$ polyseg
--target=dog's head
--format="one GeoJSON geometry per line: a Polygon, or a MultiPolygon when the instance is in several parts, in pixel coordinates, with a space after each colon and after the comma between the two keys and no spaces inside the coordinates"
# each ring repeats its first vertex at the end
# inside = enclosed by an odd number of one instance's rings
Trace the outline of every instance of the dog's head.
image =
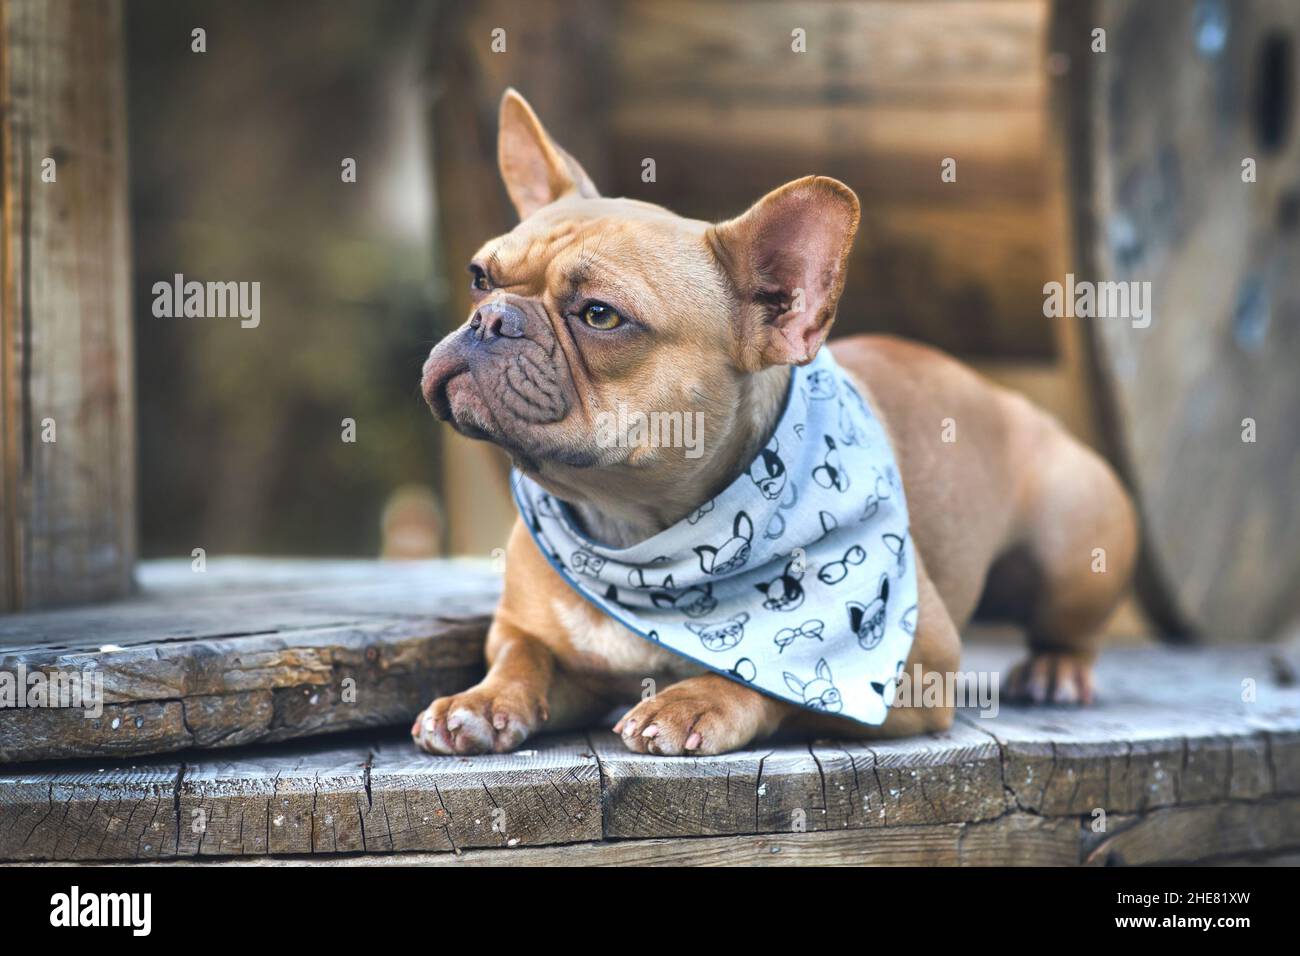
{"type": "Polygon", "coordinates": [[[810,177],[789,183],[764,197],[742,216],[717,224],[683,218],[648,202],[602,197],[575,159],[552,140],[523,98],[510,89],[500,105],[499,170],[522,221],[513,230],[484,244],[468,265],[474,305],[466,323],[436,346],[424,365],[422,390],[435,415],[468,436],[490,440],[508,451],[519,467],[545,483],[560,477],[564,489],[600,483],[607,470],[659,465],[691,471],[687,448],[653,440],[655,423],[703,424],[704,460],[727,454],[748,423],[749,378],[770,369],[811,361],[830,329],[844,281],[845,262],[859,217],[858,201],[850,189],[833,179],[810,177]]]}

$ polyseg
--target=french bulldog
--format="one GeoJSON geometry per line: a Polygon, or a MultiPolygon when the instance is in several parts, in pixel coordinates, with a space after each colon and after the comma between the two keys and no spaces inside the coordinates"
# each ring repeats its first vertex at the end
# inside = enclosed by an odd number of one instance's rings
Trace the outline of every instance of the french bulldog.
{"type": "MultiPolygon", "coordinates": [[[[909,509],[918,594],[906,673],[950,674],[960,666],[960,632],[986,591],[996,592],[1025,626],[1030,654],[1007,681],[1012,695],[1039,702],[1090,703],[1100,627],[1127,589],[1138,543],[1134,508],[1112,469],[1045,412],[934,349],[880,334],[855,336],[827,344],[859,219],[859,199],[837,180],[813,175],[780,186],[736,218],[716,223],[687,219],[649,202],[602,197],[575,158],[553,141],[523,97],[508,89],[500,107],[498,157],[501,176],[521,222],[509,232],[486,242],[468,265],[474,306],[466,322],[434,348],[423,366],[422,391],[435,416],[466,436],[493,442],[579,521],[586,535],[611,547],[629,547],[680,521],[697,521],[716,493],[747,472],[767,493],[781,495],[783,479],[764,457],[795,366],[807,364],[825,346],[850,374],[891,440],[909,509]],[[596,439],[595,417],[622,404],[645,411],[703,413],[707,440],[699,458],[672,447],[613,447],[596,439]],[[1105,552],[1105,572],[1093,572],[1097,548],[1105,552]],[[956,423],[956,440],[945,440],[945,422],[956,423]]],[[[432,754],[504,753],[539,731],[585,728],[616,707],[629,707],[613,728],[631,751],[666,755],[722,753],[774,735],[896,737],[949,728],[955,716],[951,706],[897,706],[878,727],[837,717],[839,692],[824,661],[811,673],[785,675],[806,706],[764,694],[634,635],[573,591],[518,520],[507,545],[503,594],[486,640],[487,674],[477,686],[433,701],[415,720],[411,735],[432,754]],[[641,700],[647,677],[660,689],[641,700]]],[[[888,495],[881,476],[844,472],[830,438],[816,481],[888,495]]],[[[872,641],[886,594],[873,591],[847,607],[862,641],[872,641]]],[[[702,561],[736,561],[757,529],[742,526],[702,561]]],[[[744,624],[700,622],[703,641],[733,641],[744,624]]],[[[789,601],[800,586],[794,578],[753,599],[789,601]]],[[[806,397],[815,401],[818,382],[809,378],[806,397]]]]}

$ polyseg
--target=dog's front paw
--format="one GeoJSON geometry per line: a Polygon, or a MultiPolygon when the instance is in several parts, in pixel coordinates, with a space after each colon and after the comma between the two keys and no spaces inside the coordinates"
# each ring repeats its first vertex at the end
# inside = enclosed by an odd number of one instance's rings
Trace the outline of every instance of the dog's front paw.
{"type": "Polygon", "coordinates": [[[525,689],[514,687],[494,687],[481,684],[459,694],[437,699],[418,715],[411,729],[412,738],[423,749],[433,754],[458,755],[507,752],[515,749],[548,718],[546,703],[525,689]]]}
{"type": "Polygon", "coordinates": [[[708,675],[685,680],[642,702],[627,712],[613,728],[629,749],[635,752],[668,755],[718,754],[738,749],[751,742],[759,732],[763,703],[755,692],[738,686],[724,678],[708,675]]]}
{"type": "Polygon", "coordinates": [[[1041,704],[1092,704],[1094,695],[1094,684],[1091,657],[1065,652],[1038,651],[1011,671],[1007,684],[1007,690],[1011,699],[1041,704]]]}

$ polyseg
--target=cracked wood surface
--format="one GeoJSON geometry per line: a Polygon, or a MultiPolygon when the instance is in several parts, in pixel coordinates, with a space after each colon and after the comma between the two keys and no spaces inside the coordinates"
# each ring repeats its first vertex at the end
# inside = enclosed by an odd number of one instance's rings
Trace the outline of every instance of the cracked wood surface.
{"type": "Polygon", "coordinates": [[[996,743],[988,736],[959,723],[948,733],[868,746],[860,742],[788,744],[735,754],[672,760],[628,752],[612,733],[591,735],[606,783],[607,836],[622,838],[705,835],[878,827],[894,825],[967,822],[994,818],[1007,811],[996,743]]]}
{"type": "MultiPolygon", "coordinates": [[[[1275,794],[1300,794],[1300,686],[1296,681],[1300,652],[1295,644],[1275,647],[1125,649],[1104,654],[1097,669],[1103,696],[1093,708],[1004,708],[996,718],[984,719],[965,713],[958,719],[989,734],[1001,748],[1005,787],[1017,807],[1045,815],[1088,813],[1099,807],[1109,812],[1136,812],[1153,808],[1231,800],[1256,800],[1275,794]]],[[[965,654],[964,669],[1003,667],[1006,657],[982,648],[965,654]]]]}
{"type": "Polygon", "coordinates": [[[368,740],[349,735],[347,741],[313,741],[293,746],[249,748],[242,752],[198,752],[194,763],[159,760],[109,768],[80,761],[57,770],[39,764],[0,774],[0,859],[134,860],[286,854],[387,853],[411,850],[451,852],[466,848],[570,843],[601,839],[599,772],[584,736],[550,738],[544,748],[500,756],[434,759],[415,751],[405,739],[368,740]]]}
{"type": "MultiPolygon", "coordinates": [[[[561,863],[589,865],[647,863],[1107,864],[1258,859],[1300,850],[1300,699],[1294,647],[1228,650],[1125,649],[1110,652],[1100,664],[1101,699],[1092,709],[1003,707],[991,718],[965,709],[950,732],[897,741],[777,743],[736,754],[682,759],[631,754],[609,731],[537,739],[515,754],[465,758],[434,758],[414,750],[402,732],[220,751],[194,751],[169,759],[29,764],[0,772],[0,860],[161,860],[292,856],[325,859],[351,853],[458,864],[561,863]]],[[[1017,654],[1013,649],[972,646],[963,667],[1001,673],[1017,654]]]]}
{"type": "Polygon", "coordinates": [[[103,676],[103,715],[90,719],[79,709],[25,708],[0,711],[0,763],[83,756],[127,756],[283,740],[336,731],[403,724],[436,696],[471,686],[482,672],[482,641],[501,584],[486,562],[287,561],[231,558],[210,560],[204,573],[194,573],[189,561],[144,562],[137,571],[141,590],[133,599],[110,605],[0,617],[0,672],[93,673],[103,676]]]}
{"type": "MultiPolygon", "coordinates": [[[[995,717],[964,709],[949,732],[899,741],[781,742],[718,757],[660,758],[629,753],[609,731],[531,741],[516,755],[440,759],[415,751],[404,734],[406,722],[434,693],[460,689],[477,678],[484,621],[499,582],[482,564],[212,561],[200,576],[185,561],[144,564],[141,597],[121,605],[0,620],[0,666],[94,666],[105,675],[106,711],[97,722],[65,711],[9,710],[0,721],[0,752],[95,753],[93,758],[0,767],[0,860],[153,860],[425,854],[450,862],[626,862],[1131,863],[1260,857],[1300,849],[1300,654],[1295,645],[1230,649],[1118,649],[1103,655],[1099,667],[1100,700],[1090,709],[1001,707],[995,717]],[[351,733],[273,746],[276,738],[352,728],[351,733]],[[133,749],[182,750],[173,756],[124,759],[133,749]],[[340,691],[347,677],[356,680],[356,703],[344,703],[340,691]]],[[[1004,673],[1020,650],[971,642],[962,661],[967,672],[1004,673]]]]}

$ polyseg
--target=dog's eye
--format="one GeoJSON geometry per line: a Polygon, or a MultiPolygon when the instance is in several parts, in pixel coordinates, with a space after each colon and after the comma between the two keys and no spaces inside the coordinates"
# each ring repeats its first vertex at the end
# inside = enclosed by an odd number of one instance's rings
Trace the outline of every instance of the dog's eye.
{"type": "Polygon", "coordinates": [[[489,278],[482,268],[476,265],[472,265],[468,268],[471,274],[471,284],[473,289],[480,291],[490,291],[491,285],[489,278]]]}
{"type": "Polygon", "coordinates": [[[621,324],[622,318],[620,314],[612,308],[601,303],[591,303],[584,308],[581,314],[583,321],[589,326],[598,330],[610,330],[621,324]]]}

